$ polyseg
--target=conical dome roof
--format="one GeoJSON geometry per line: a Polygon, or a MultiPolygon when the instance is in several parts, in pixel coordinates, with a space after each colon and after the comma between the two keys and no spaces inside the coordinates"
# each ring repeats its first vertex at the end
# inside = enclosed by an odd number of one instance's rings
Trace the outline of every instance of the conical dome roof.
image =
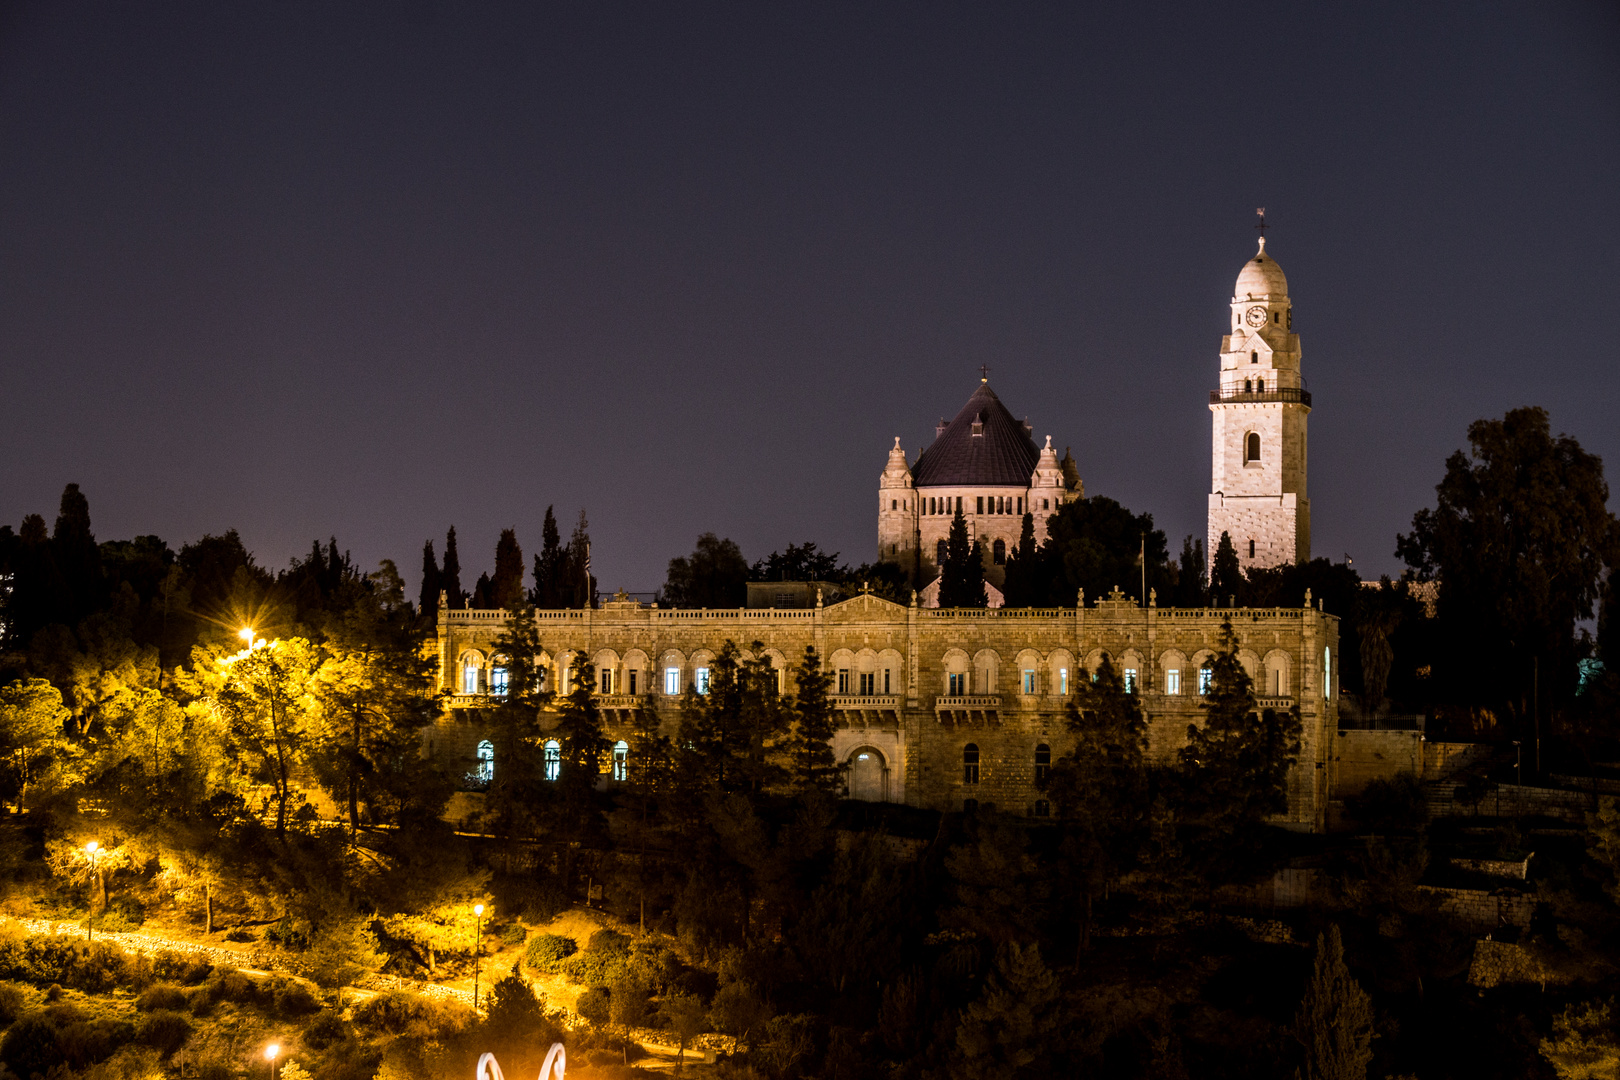
{"type": "Polygon", "coordinates": [[[958,414],[920,456],[912,470],[915,487],[954,486],[1027,486],[1040,454],[1025,425],[1010,414],[985,381],[981,383],[958,414]]]}
{"type": "Polygon", "coordinates": [[[1287,280],[1282,270],[1275,260],[1265,252],[1265,241],[1262,236],[1257,255],[1246,263],[1239,275],[1234,292],[1234,299],[1280,299],[1287,296],[1287,280]]]}

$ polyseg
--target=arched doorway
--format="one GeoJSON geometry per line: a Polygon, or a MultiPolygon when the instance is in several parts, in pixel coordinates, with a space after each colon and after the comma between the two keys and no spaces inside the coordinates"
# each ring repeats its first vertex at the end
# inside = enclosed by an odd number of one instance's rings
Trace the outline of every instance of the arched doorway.
{"type": "Polygon", "coordinates": [[[868,801],[887,801],[887,765],[882,753],[870,747],[862,747],[855,750],[848,759],[848,797],[853,800],[868,801]]]}

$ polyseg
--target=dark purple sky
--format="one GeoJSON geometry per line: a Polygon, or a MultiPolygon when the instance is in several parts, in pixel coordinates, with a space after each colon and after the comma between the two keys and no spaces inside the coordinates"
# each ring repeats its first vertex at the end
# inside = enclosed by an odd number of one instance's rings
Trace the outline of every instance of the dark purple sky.
{"type": "Polygon", "coordinates": [[[0,21],[0,521],[54,511],[64,482],[83,485],[100,539],[155,532],[178,544],[232,527],[273,568],[332,533],[366,566],[392,556],[414,580],[422,541],[457,525],[465,568],[487,569],[499,527],[513,525],[531,552],[548,502],[567,526],[586,507],[602,586],[649,589],[705,529],[737,539],[749,559],[808,538],[860,562],[874,555],[876,482],[894,435],[914,454],[973,389],[982,362],[1007,406],[1076,455],[1088,490],[1152,512],[1172,540],[1203,531],[1210,456],[1207,403],[1234,277],[1254,248],[1254,207],[1269,208],[1270,248],[1288,274],[1314,403],[1310,455],[1315,551],[1378,572],[1473,419],[1531,403],[1611,464],[1620,460],[1620,28],[1612,3],[1412,4],[1376,5],[642,4],[21,4],[0,21]]]}

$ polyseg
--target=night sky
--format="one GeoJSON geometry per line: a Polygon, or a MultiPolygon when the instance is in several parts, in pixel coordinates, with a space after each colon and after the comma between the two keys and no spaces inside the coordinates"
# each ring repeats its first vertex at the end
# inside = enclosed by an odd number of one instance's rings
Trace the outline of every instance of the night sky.
{"type": "Polygon", "coordinates": [[[1268,208],[1268,248],[1288,274],[1309,388],[1314,553],[1393,572],[1393,547],[1474,419],[1535,403],[1620,475],[1620,17],[1611,3],[1167,5],[409,4],[49,4],[8,5],[0,40],[0,522],[54,513],[65,482],[83,485],[100,540],[157,532],[174,546],[231,527],[273,569],[331,534],[365,567],[392,556],[415,587],[422,542],[458,526],[465,584],[490,567],[501,526],[534,551],[547,503],[567,529],[586,508],[601,587],[651,591],[703,530],[735,538],[750,559],[810,539],[858,564],[875,556],[877,479],[896,434],[913,457],[975,388],[980,363],[1008,407],[1076,456],[1087,490],[1151,512],[1172,543],[1203,531],[1210,469],[1208,400],[1235,275],[1255,248],[1254,208],[1268,208]]]}

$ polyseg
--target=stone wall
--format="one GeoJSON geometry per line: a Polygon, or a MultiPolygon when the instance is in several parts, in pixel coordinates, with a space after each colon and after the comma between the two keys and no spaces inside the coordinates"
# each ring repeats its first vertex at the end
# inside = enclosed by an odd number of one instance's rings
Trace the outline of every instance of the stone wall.
{"type": "MultiPolygon", "coordinates": [[[[1338,649],[1338,619],[1313,609],[1145,609],[1119,595],[1067,609],[931,609],[901,605],[863,594],[842,603],[808,610],[668,610],[612,601],[595,610],[537,612],[547,686],[560,688],[576,655],[599,666],[622,692],[600,699],[612,738],[625,737],[638,711],[652,708],[671,730],[678,721],[680,694],[697,681],[727,640],[764,656],[783,673],[813,645],[834,677],[840,721],[834,745],[840,763],[853,764],[862,750],[882,756],[881,798],[928,809],[959,811],[970,801],[1019,813],[1040,813],[1035,756],[1043,744],[1054,762],[1072,745],[1064,720],[1075,681],[1107,655],[1135,673],[1150,732],[1150,753],[1162,762],[1184,744],[1188,727],[1203,721],[1196,671],[1218,645],[1221,623],[1230,618],[1240,639],[1242,660],[1259,686],[1282,689],[1259,702],[1263,708],[1300,708],[1304,729],[1301,761],[1289,777],[1289,810],[1281,822],[1302,829],[1320,828],[1327,792],[1325,761],[1329,733],[1337,729],[1336,688],[1323,685],[1322,656],[1338,649]],[[1179,692],[1168,693],[1173,670],[1179,692]]],[[[483,728],[478,713],[493,700],[487,693],[455,693],[468,684],[488,688],[498,665],[493,644],[507,622],[504,611],[441,611],[439,623],[440,686],[450,692],[445,718],[424,735],[424,747],[469,772],[483,728]]]]}

